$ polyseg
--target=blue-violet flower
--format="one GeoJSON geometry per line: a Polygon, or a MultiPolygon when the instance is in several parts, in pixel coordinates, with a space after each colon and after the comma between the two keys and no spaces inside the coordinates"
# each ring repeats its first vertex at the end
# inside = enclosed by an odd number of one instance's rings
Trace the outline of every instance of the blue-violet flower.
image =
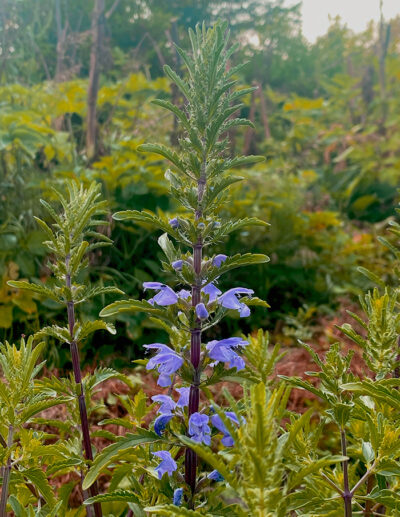
{"type": "Polygon", "coordinates": [[[151,401],[161,404],[157,412],[160,414],[169,414],[175,409],[176,405],[176,404],[170,396],[161,394],[160,395],[156,395],[151,397],[151,401]]]}
{"type": "Polygon", "coordinates": [[[196,314],[199,319],[207,319],[209,315],[209,314],[204,304],[205,303],[199,303],[198,305],[197,303],[195,310],[196,314]]]}
{"type": "Polygon", "coordinates": [[[224,477],[216,470],[214,470],[208,474],[207,477],[209,479],[214,481],[219,482],[224,480],[224,477]]]}
{"type": "Polygon", "coordinates": [[[173,496],[173,504],[177,506],[180,506],[182,502],[183,493],[183,489],[181,488],[177,488],[179,489],[175,489],[173,496]]]}
{"type": "Polygon", "coordinates": [[[151,349],[157,349],[158,351],[156,355],[149,360],[146,366],[147,371],[153,369],[158,365],[158,371],[160,374],[157,384],[163,387],[169,386],[171,383],[171,375],[177,371],[183,365],[183,358],[173,350],[164,344],[156,343],[148,345],[144,345],[144,348],[151,349]]]}
{"type": "MultiPolygon", "coordinates": [[[[144,282],[143,284],[144,290],[149,289],[159,291],[151,300],[152,300],[156,303],[161,306],[166,306],[174,304],[178,301],[178,295],[168,286],[164,284],[157,282],[144,282]]],[[[149,300],[150,304],[152,302],[149,300]]]]}
{"type": "Polygon", "coordinates": [[[180,395],[180,396],[176,404],[176,406],[182,408],[188,406],[189,402],[190,387],[182,387],[180,388],[175,388],[175,392],[176,390],[180,395]]]}
{"type": "MultiPolygon", "coordinates": [[[[221,441],[223,445],[229,447],[234,445],[234,440],[221,418],[218,414],[214,414],[211,418],[212,425],[218,429],[224,435],[221,441]]],[[[240,425],[239,419],[234,412],[225,412],[225,416],[228,418],[238,426],[240,425]]]]}
{"type": "Polygon", "coordinates": [[[238,346],[244,346],[248,345],[248,342],[238,337],[229,338],[217,341],[217,340],[210,341],[206,346],[210,358],[215,360],[217,363],[220,362],[229,363],[229,367],[232,368],[236,367],[237,371],[244,369],[245,365],[244,360],[232,349],[238,346]]]}
{"type": "Polygon", "coordinates": [[[204,443],[207,445],[211,445],[211,438],[210,436],[211,430],[208,424],[210,418],[206,415],[196,412],[191,415],[189,419],[189,434],[192,439],[197,442],[204,443]]]}
{"type": "Polygon", "coordinates": [[[155,422],[154,423],[154,432],[159,436],[161,436],[163,431],[165,430],[166,426],[171,419],[175,416],[171,413],[168,414],[162,414],[156,418],[155,422]]]}
{"type": "Polygon", "coordinates": [[[218,296],[222,294],[222,291],[221,291],[211,282],[201,289],[202,293],[203,293],[209,296],[209,303],[211,303],[217,300],[218,296]]]}
{"type": "Polygon", "coordinates": [[[212,263],[213,263],[213,265],[219,268],[223,262],[225,262],[228,257],[226,255],[222,254],[219,254],[215,256],[212,263]]]}
{"type": "Polygon", "coordinates": [[[182,270],[183,262],[185,261],[181,260],[176,260],[171,263],[172,266],[175,270],[180,271],[182,270]]]}
{"type": "Polygon", "coordinates": [[[177,468],[177,464],[173,459],[169,451],[156,451],[158,452],[151,453],[162,460],[159,465],[155,469],[160,480],[166,472],[170,477],[177,468]]]}
{"type": "Polygon", "coordinates": [[[177,218],[173,218],[169,220],[169,223],[171,227],[175,229],[179,227],[179,222],[177,218]]]}
{"type": "Polygon", "coordinates": [[[233,288],[227,291],[218,298],[218,303],[224,307],[230,309],[235,309],[239,311],[240,317],[245,317],[250,314],[250,310],[247,305],[239,301],[240,300],[236,297],[240,294],[252,295],[255,292],[251,289],[237,287],[239,288],[233,288]]]}

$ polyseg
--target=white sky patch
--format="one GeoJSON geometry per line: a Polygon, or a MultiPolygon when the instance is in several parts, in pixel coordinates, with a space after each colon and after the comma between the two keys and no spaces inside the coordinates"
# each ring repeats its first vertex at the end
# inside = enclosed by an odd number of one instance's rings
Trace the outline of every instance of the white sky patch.
{"type": "MultiPolygon", "coordinates": [[[[326,33],[330,23],[329,17],[335,18],[338,14],[341,18],[342,22],[355,32],[360,32],[366,29],[368,24],[371,20],[378,21],[380,20],[379,0],[303,0],[301,9],[303,22],[302,26],[303,34],[309,41],[313,42],[320,36],[326,33]]],[[[400,14],[400,0],[383,0],[383,13],[386,21],[400,14]]],[[[287,3],[288,6],[299,2],[296,0],[289,0],[287,3]]]]}

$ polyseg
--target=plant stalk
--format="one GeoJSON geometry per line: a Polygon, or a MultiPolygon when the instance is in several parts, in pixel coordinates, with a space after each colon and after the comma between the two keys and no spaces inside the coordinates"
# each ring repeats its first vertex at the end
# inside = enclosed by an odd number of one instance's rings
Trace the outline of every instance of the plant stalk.
{"type": "MultiPolygon", "coordinates": [[[[81,425],[83,445],[85,456],[87,460],[93,461],[93,456],[90,435],[88,416],[85,399],[84,388],[82,380],[82,375],[80,365],[79,351],[77,342],[74,338],[75,315],[74,302],[72,301],[67,301],[68,326],[71,339],[69,344],[70,346],[71,357],[75,382],[79,387],[78,403],[81,425]]],[[[70,258],[68,255],[66,261],[66,268],[67,272],[66,277],[66,285],[68,289],[71,289],[71,275],[69,272],[69,264],[70,258]]],[[[102,509],[100,503],[94,503],[93,505],[95,517],[102,517],[102,509]]],[[[89,489],[89,495],[93,497],[99,494],[97,482],[95,482],[89,489]]]]}
{"type": "MultiPolygon", "coordinates": [[[[344,488],[342,496],[344,501],[345,517],[352,517],[352,499],[353,495],[351,491],[349,486],[348,467],[348,459],[342,462],[343,474],[344,488]]],[[[342,428],[340,432],[341,432],[341,441],[342,455],[347,457],[347,445],[346,434],[345,429],[342,428]]]]}
{"type": "MultiPolygon", "coordinates": [[[[9,484],[11,471],[11,456],[8,457],[6,468],[4,468],[2,488],[1,492],[0,507],[0,517],[7,517],[7,513],[6,509],[7,505],[9,484]]],[[[14,427],[10,424],[8,429],[7,448],[10,449],[13,443],[14,427]]]]}
{"type": "MultiPolygon", "coordinates": [[[[200,382],[200,371],[201,339],[202,332],[200,319],[196,317],[195,326],[191,330],[191,343],[190,358],[194,371],[192,382],[190,388],[188,412],[190,417],[192,414],[198,412],[199,408],[199,400],[200,392],[199,388],[200,382]]],[[[193,247],[193,260],[195,277],[195,281],[192,287],[192,307],[195,307],[201,300],[201,288],[202,280],[201,276],[203,241],[199,234],[197,241],[193,247]]],[[[191,490],[192,499],[196,489],[197,465],[197,456],[193,450],[187,448],[185,454],[185,480],[191,490]]],[[[202,213],[201,204],[204,193],[206,183],[205,170],[205,159],[203,162],[202,174],[198,181],[198,203],[195,215],[196,222],[202,217],[202,213]]]]}

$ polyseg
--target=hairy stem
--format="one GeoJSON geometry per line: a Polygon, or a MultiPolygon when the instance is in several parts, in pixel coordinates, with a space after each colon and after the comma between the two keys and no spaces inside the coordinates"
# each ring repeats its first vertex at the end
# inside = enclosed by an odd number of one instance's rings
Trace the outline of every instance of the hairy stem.
{"type": "MultiPolygon", "coordinates": [[[[198,412],[199,408],[199,400],[200,392],[199,388],[200,380],[200,371],[201,339],[202,332],[201,329],[201,322],[198,317],[195,322],[195,326],[191,330],[191,344],[190,357],[194,372],[192,382],[190,388],[188,413],[189,411],[189,418],[194,413],[198,412]]],[[[194,265],[195,281],[192,287],[192,307],[195,307],[201,300],[201,270],[203,246],[202,236],[199,236],[193,248],[193,261],[194,265]]],[[[185,480],[192,492],[192,499],[196,489],[197,465],[197,456],[191,449],[187,448],[185,454],[185,480]]],[[[205,172],[205,165],[206,161],[204,159],[202,173],[198,181],[197,187],[198,191],[198,200],[197,209],[195,215],[196,220],[199,220],[202,216],[201,204],[204,193],[206,183],[205,172]]]]}
{"type": "MultiPolygon", "coordinates": [[[[7,461],[7,464],[4,469],[2,486],[0,504],[0,517],[6,517],[7,515],[6,509],[8,497],[8,492],[11,470],[11,457],[10,455],[7,461]]],[[[12,425],[10,424],[8,429],[7,448],[10,449],[13,443],[14,429],[12,425]]]]}
{"type": "MultiPolygon", "coordinates": [[[[75,315],[74,302],[72,301],[67,301],[68,326],[71,339],[69,344],[70,346],[71,357],[75,382],[79,387],[78,403],[81,425],[84,453],[87,460],[93,461],[93,456],[90,435],[87,409],[85,399],[84,389],[82,381],[82,375],[80,365],[79,351],[77,342],[74,338],[75,315]]],[[[66,277],[66,285],[68,289],[71,289],[71,275],[69,272],[69,265],[70,257],[67,255],[66,262],[66,268],[67,272],[66,277]]],[[[94,503],[93,508],[96,517],[102,517],[102,509],[100,503],[94,503]]],[[[97,481],[89,489],[89,495],[92,497],[99,494],[98,490],[97,481]]],[[[91,512],[90,507],[86,508],[91,512]]]]}
{"type": "MultiPolygon", "coordinates": [[[[344,501],[345,517],[352,517],[352,499],[353,495],[351,491],[349,486],[348,467],[348,459],[342,462],[343,474],[344,488],[342,496],[344,501]]],[[[342,427],[341,432],[341,441],[342,455],[347,457],[347,447],[346,432],[342,427]]]]}

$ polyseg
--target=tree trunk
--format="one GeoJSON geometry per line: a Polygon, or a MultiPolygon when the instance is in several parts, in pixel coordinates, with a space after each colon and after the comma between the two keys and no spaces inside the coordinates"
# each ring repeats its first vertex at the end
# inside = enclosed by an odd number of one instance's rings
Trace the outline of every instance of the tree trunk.
{"type": "Polygon", "coordinates": [[[100,68],[100,58],[104,35],[104,14],[105,4],[104,0],[95,0],[92,18],[92,44],[90,58],[90,67],[87,106],[87,121],[86,144],[86,152],[88,160],[93,160],[96,156],[98,148],[97,113],[97,102],[99,86],[100,68]]]}

